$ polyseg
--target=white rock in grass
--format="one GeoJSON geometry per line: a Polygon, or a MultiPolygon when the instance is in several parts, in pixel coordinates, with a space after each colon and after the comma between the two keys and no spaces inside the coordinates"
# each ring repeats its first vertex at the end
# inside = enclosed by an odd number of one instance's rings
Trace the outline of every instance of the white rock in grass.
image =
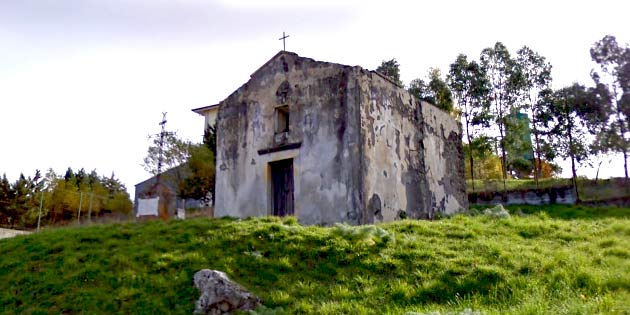
{"type": "Polygon", "coordinates": [[[201,294],[195,306],[194,314],[224,314],[228,315],[237,310],[245,311],[254,309],[260,305],[260,299],[252,294],[236,283],[230,280],[224,272],[207,269],[203,269],[194,274],[194,284],[199,290],[201,294]]]}
{"type": "Polygon", "coordinates": [[[502,204],[499,204],[494,207],[485,209],[483,212],[484,215],[497,218],[509,218],[510,216],[509,212],[505,210],[505,209],[502,204]]]}

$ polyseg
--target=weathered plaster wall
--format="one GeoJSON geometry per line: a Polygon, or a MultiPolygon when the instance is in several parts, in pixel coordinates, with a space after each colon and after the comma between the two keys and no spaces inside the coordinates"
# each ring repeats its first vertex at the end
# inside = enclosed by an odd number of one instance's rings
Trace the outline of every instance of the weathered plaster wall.
{"type": "Polygon", "coordinates": [[[203,113],[204,119],[204,131],[207,126],[214,126],[214,125],[216,121],[218,110],[218,108],[212,108],[210,109],[209,109],[203,113]]]}
{"type": "Polygon", "coordinates": [[[420,123],[422,135],[421,147],[423,166],[422,186],[423,194],[423,208],[428,210],[426,217],[431,218],[436,214],[452,214],[468,207],[467,195],[465,189],[464,162],[463,149],[461,141],[462,127],[450,115],[423,101],[421,107],[420,123]]]}
{"type": "Polygon", "coordinates": [[[270,177],[269,162],[290,158],[294,158],[294,194],[295,214],[301,222],[308,224],[342,222],[358,223],[358,214],[356,210],[360,208],[358,184],[360,171],[357,164],[359,135],[358,124],[358,100],[353,97],[356,84],[351,78],[358,68],[314,61],[291,53],[282,53],[255,72],[249,82],[240,88],[221,103],[219,111],[217,167],[217,191],[215,212],[217,216],[258,216],[270,214],[270,177]],[[290,130],[285,140],[280,143],[274,139],[274,108],[284,103],[289,104],[290,130]],[[285,144],[294,145],[299,144],[299,148],[262,154],[258,151],[271,151],[285,144]]]}
{"type": "Polygon", "coordinates": [[[362,82],[363,100],[361,119],[364,160],[364,199],[366,223],[396,220],[403,217],[416,218],[433,218],[436,213],[451,214],[468,207],[465,192],[463,154],[461,142],[461,127],[450,115],[425,102],[420,102],[407,92],[379,74],[372,72],[364,74],[362,82]]]}
{"type": "Polygon", "coordinates": [[[420,138],[418,123],[417,102],[403,89],[398,87],[377,73],[367,71],[362,78],[362,102],[361,118],[364,164],[363,175],[364,179],[365,209],[365,223],[370,223],[395,220],[405,216],[416,217],[416,212],[420,211],[419,206],[422,195],[420,184],[420,154],[417,149],[420,138]]]}

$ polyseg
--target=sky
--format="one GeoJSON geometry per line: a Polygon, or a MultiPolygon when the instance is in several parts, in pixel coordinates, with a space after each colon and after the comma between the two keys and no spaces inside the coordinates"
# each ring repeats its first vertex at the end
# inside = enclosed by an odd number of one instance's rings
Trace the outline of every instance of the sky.
{"type": "MultiPolygon", "coordinates": [[[[575,82],[592,85],[589,73],[596,66],[590,59],[589,50],[593,43],[608,34],[616,36],[619,43],[630,43],[630,28],[627,23],[630,2],[614,0],[586,1],[481,1],[451,0],[431,1],[271,0],[216,0],[0,0],[0,171],[13,181],[22,173],[31,177],[37,168],[43,172],[51,168],[62,175],[67,168],[93,170],[102,175],[116,174],[133,197],[134,185],[150,177],[141,164],[150,143],[148,135],[158,133],[163,112],[167,112],[167,129],[192,142],[201,142],[205,121],[190,109],[219,103],[248,80],[251,73],[282,49],[281,32],[287,32],[286,49],[305,57],[374,69],[384,60],[396,58],[400,64],[402,80],[407,83],[416,78],[425,77],[429,68],[436,67],[445,72],[460,52],[477,60],[482,49],[501,40],[513,54],[525,44],[546,58],[553,66],[554,87],[559,88],[575,82]]],[[[602,158],[600,177],[623,176],[623,162],[620,157],[602,158]]],[[[595,169],[583,168],[577,174],[595,177],[595,169]]],[[[563,176],[570,176],[569,166],[564,162],[563,176]]]]}

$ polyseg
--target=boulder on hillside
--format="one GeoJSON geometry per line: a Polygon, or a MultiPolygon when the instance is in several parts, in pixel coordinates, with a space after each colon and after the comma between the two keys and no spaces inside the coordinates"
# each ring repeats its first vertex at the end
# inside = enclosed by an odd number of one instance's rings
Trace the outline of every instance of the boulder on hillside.
{"type": "Polygon", "coordinates": [[[237,310],[252,310],[261,305],[260,299],[249,292],[238,284],[230,280],[224,272],[207,269],[203,269],[194,274],[194,284],[199,290],[201,294],[195,306],[194,314],[206,314],[215,315],[224,314],[228,315],[237,310]]]}
{"type": "Polygon", "coordinates": [[[509,218],[511,217],[508,211],[504,208],[502,204],[499,204],[491,208],[488,208],[483,211],[483,214],[490,217],[499,218],[509,218]]]}

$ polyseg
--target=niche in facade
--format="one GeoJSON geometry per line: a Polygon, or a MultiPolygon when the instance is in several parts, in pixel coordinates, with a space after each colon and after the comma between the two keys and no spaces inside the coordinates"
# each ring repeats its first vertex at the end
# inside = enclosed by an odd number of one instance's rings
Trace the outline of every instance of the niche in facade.
{"type": "Polygon", "coordinates": [[[275,108],[275,132],[276,134],[281,133],[289,132],[289,109],[288,105],[283,105],[275,108]]]}

